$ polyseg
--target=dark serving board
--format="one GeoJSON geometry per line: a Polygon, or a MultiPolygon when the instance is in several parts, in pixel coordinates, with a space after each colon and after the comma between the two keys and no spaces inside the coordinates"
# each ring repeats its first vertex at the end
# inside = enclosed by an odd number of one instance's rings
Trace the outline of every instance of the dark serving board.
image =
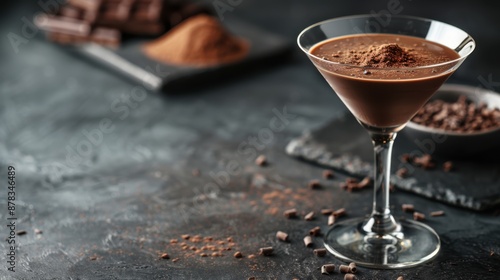
{"type": "Polygon", "coordinates": [[[220,79],[239,72],[246,72],[252,67],[256,67],[258,63],[281,59],[290,49],[290,43],[285,39],[279,36],[265,31],[249,24],[240,21],[228,19],[222,23],[233,35],[246,39],[250,44],[250,51],[246,58],[238,62],[211,67],[184,67],[162,63],[148,58],[142,51],[142,46],[154,38],[129,38],[125,40],[120,48],[115,50],[107,48],[94,44],[86,44],[73,48],[76,52],[90,58],[107,67],[153,90],[158,90],[176,86],[202,82],[220,79]]]}
{"type": "MultiPolygon", "coordinates": [[[[404,129],[397,137],[393,148],[392,167],[392,174],[401,167],[407,167],[410,171],[409,176],[403,179],[395,175],[391,175],[391,182],[398,188],[412,192],[423,196],[454,205],[475,210],[485,210],[500,205],[500,162],[497,156],[500,152],[498,149],[479,156],[475,158],[452,160],[457,168],[451,172],[443,172],[442,165],[447,159],[433,156],[438,166],[433,170],[426,170],[403,163],[399,159],[402,154],[407,153],[417,155],[423,154],[410,138],[405,136],[404,129]]],[[[373,154],[371,142],[367,132],[359,125],[352,115],[346,114],[314,132],[306,132],[300,137],[291,141],[286,148],[288,154],[326,167],[330,167],[358,177],[369,176],[373,174],[372,168],[373,154]]]]}

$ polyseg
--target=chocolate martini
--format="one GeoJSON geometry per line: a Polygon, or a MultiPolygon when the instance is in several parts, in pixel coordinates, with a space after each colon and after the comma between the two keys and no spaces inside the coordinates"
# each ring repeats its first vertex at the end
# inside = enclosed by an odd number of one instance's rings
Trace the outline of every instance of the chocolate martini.
{"type": "Polygon", "coordinates": [[[321,59],[316,61],[318,69],[356,118],[366,126],[378,128],[393,128],[397,131],[411,118],[452,73],[448,67],[439,67],[439,64],[454,60],[460,57],[454,50],[440,44],[416,37],[390,34],[365,34],[344,36],[326,40],[317,44],[310,49],[311,54],[321,59]],[[344,67],[350,64],[357,67],[344,67]],[[430,67],[424,66],[435,65],[430,67]]]}

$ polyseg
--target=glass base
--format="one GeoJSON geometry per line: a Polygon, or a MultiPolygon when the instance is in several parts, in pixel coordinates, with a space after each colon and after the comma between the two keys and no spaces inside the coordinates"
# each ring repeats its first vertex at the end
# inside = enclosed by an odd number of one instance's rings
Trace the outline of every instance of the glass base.
{"type": "Polygon", "coordinates": [[[354,262],[358,265],[372,268],[385,269],[391,269],[406,268],[416,266],[430,260],[437,255],[440,249],[440,239],[436,232],[428,226],[422,223],[411,220],[401,220],[397,222],[401,225],[398,231],[388,234],[380,235],[365,231],[363,228],[367,220],[360,218],[337,222],[325,235],[324,244],[328,251],[332,253],[335,257],[347,262],[354,262]]]}

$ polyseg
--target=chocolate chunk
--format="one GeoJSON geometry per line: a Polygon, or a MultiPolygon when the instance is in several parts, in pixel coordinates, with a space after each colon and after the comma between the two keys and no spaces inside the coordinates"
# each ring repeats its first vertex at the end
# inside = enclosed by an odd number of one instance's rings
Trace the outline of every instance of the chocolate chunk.
{"type": "Polygon", "coordinates": [[[233,256],[236,258],[243,258],[243,254],[239,251],[238,251],[236,252],[235,252],[233,256]]]}
{"type": "Polygon", "coordinates": [[[305,236],[303,240],[305,246],[307,247],[311,247],[313,244],[313,242],[311,236],[305,236]]]}
{"type": "Polygon", "coordinates": [[[434,217],[441,216],[445,215],[445,212],[441,210],[439,211],[434,211],[430,213],[430,216],[434,217]]]}
{"type": "Polygon", "coordinates": [[[414,205],[412,204],[402,204],[402,210],[405,212],[414,212],[414,205]]]}
{"type": "Polygon", "coordinates": [[[250,254],[250,256],[249,254],[247,258],[252,259],[256,257],[256,255],[252,254],[250,254]]]}
{"type": "Polygon", "coordinates": [[[304,216],[304,219],[308,221],[309,221],[313,220],[315,215],[314,211],[312,211],[310,212],[304,216]]]}
{"type": "Polygon", "coordinates": [[[413,214],[413,219],[417,221],[422,220],[426,219],[425,218],[425,215],[423,213],[415,212],[413,214]]]}
{"type": "Polygon", "coordinates": [[[297,217],[297,211],[294,207],[293,209],[289,209],[285,211],[284,211],[283,215],[287,218],[289,218],[289,219],[297,217]]]}
{"type": "Polygon", "coordinates": [[[316,256],[321,257],[323,257],[327,254],[327,250],[324,248],[317,248],[319,249],[314,249],[313,252],[316,256]]]}
{"type": "Polygon", "coordinates": [[[310,189],[320,189],[321,187],[320,181],[315,179],[310,181],[309,180],[308,187],[310,189]]]}
{"type": "Polygon", "coordinates": [[[256,158],[255,163],[255,164],[259,166],[263,166],[267,165],[267,160],[266,156],[262,155],[260,155],[256,158]]]}
{"type": "Polygon", "coordinates": [[[283,241],[287,242],[288,240],[288,234],[284,232],[280,231],[279,230],[276,234],[276,238],[282,241],[283,241]]]}
{"type": "Polygon", "coordinates": [[[323,178],[326,179],[333,179],[335,176],[333,171],[329,170],[324,170],[322,174],[323,178]]]}
{"type": "Polygon", "coordinates": [[[329,275],[329,274],[334,272],[335,270],[335,264],[324,264],[326,265],[322,265],[321,269],[321,273],[324,274],[329,275]]]}
{"type": "Polygon", "coordinates": [[[317,227],[315,227],[310,230],[309,229],[309,234],[312,236],[319,236],[321,233],[321,229],[318,225],[317,227]]]}
{"type": "Polygon", "coordinates": [[[259,254],[265,256],[269,256],[273,254],[273,247],[264,247],[259,249],[259,254]]]}

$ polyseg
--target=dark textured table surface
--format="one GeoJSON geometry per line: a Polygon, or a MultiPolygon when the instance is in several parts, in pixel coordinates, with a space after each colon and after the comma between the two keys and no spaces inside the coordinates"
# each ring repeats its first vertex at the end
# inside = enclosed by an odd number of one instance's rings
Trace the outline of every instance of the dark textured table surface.
{"type": "MultiPolygon", "coordinates": [[[[338,186],[343,177],[324,182],[323,190],[311,191],[305,187],[310,179],[321,178],[322,169],[288,157],[284,149],[287,142],[305,129],[317,128],[346,109],[298,49],[281,65],[262,65],[262,69],[241,77],[221,78],[207,87],[172,91],[168,93],[145,92],[144,88],[127,81],[47,42],[25,23],[42,7],[34,1],[2,3],[0,69],[0,166],[1,170],[0,211],[2,240],[10,234],[7,225],[7,165],[16,167],[16,230],[26,230],[27,234],[15,236],[17,246],[15,272],[8,272],[7,254],[10,246],[6,241],[0,242],[0,279],[246,279],[254,275],[258,279],[343,279],[339,273],[329,276],[321,275],[317,267],[326,262],[341,263],[332,257],[318,258],[301,241],[311,227],[318,225],[327,230],[324,216],[310,222],[284,219],[280,212],[294,206],[301,212],[329,207],[346,207],[349,217],[361,216],[369,212],[371,190],[354,193],[343,192],[338,186]],[[232,247],[220,257],[201,257],[195,251],[181,249],[181,234],[211,236],[222,244],[214,242],[186,243],[199,249],[204,245],[215,244],[216,249],[232,247]],[[275,256],[247,258],[262,246],[275,246],[275,256]],[[258,167],[253,162],[257,154],[265,154],[271,163],[266,167],[258,167]],[[281,243],[274,239],[277,230],[289,232],[291,243],[281,243]],[[236,260],[232,255],[238,249],[246,258],[236,260]],[[13,33],[23,38],[12,46],[13,33]],[[167,260],[158,258],[165,251],[172,257],[167,260]],[[194,169],[201,171],[199,177],[192,174],[194,169]],[[180,243],[169,244],[175,237],[180,243]],[[34,229],[44,232],[36,235],[34,229]]],[[[442,237],[442,250],[436,259],[419,267],[396,271],[388,271],[359,268],[359,279],[395,279],[401,274],[407,279],[497,279],[500,272],[500,218],[493,212],[479,213],[456,208],[396,190],[391,199],[397,216],[408,216],[399,209],[400,203],[412,203],[421,211],[445,210],[446,216],[426,220],[442,237]]],[[[453,81],[498,88],[500,77],[498,70],[498,9],[486,1],[421,1],[399,0],[403,13],[435,18],[459,26],[476,37],[478,49],[454,76],[453,81]]],[[[222,16],[242,19],[288,38],[292,44],[300,30],[315,22],[332,17],[387,9],[388,1],[244,1],[231,1],[237,5],[222,16]]]]}

